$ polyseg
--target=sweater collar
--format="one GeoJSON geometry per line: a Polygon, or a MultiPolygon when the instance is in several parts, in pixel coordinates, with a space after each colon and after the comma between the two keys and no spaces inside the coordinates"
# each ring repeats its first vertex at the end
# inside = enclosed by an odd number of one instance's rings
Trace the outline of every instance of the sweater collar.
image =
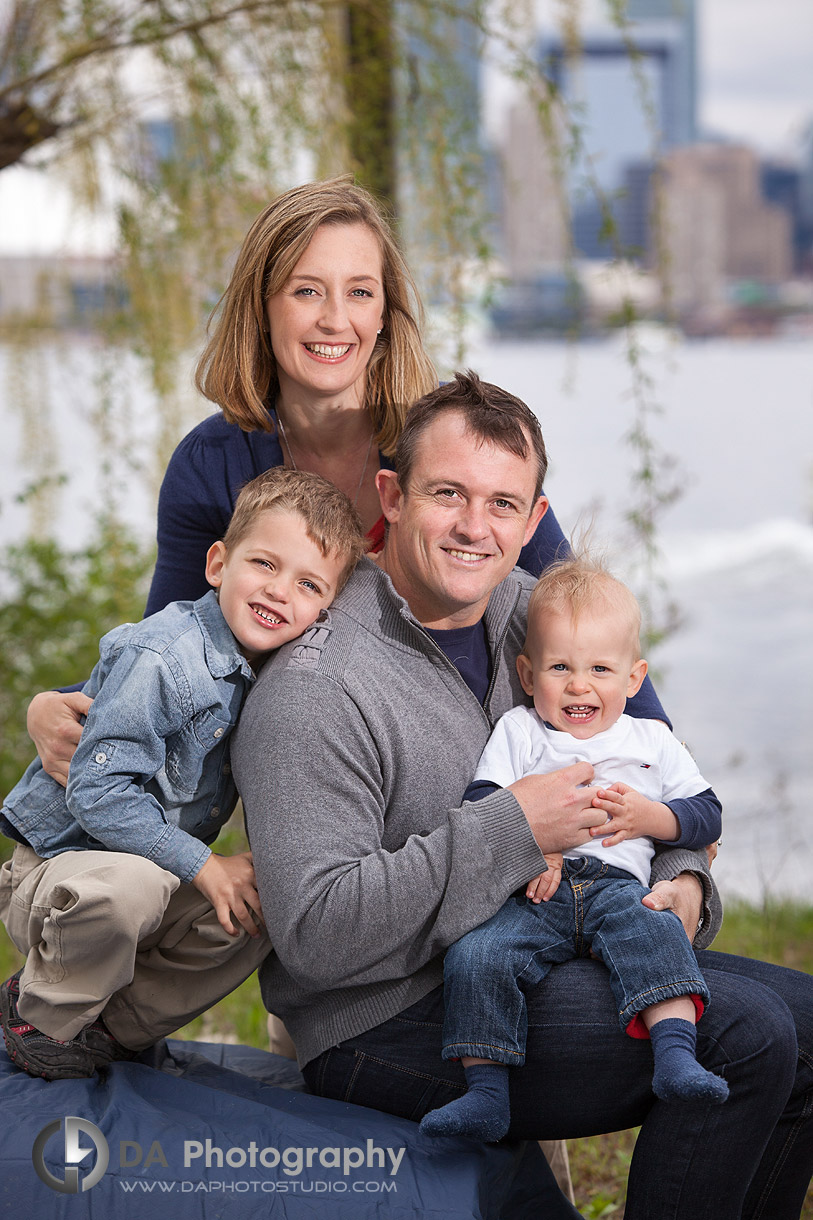
{"type": "MultiPolygon", "coordinates": [[[[407,602],[395,589],[389,576],[374,562],[364,556],[359,563],[343,591],[333,604],[333,610],[345,612],[362,624],[371,627],[380,626],[406,643],[411,639],[415,628],[423,630],[423,626],[414,616],[407,602]]],[[[492,591],[484,616],[485,626],[490,643],[494,643],[502,633],[516,606],[522,582],[512,572],[492,591]]]]}

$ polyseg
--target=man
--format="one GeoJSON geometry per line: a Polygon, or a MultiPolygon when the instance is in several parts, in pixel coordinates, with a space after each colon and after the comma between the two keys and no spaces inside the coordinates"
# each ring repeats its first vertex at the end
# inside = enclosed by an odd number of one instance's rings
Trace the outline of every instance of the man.
{"type": "MultiPolygon", "coordinates": [[[[545,868],[543,853],[576,845],[604,816],[591,808],[591,767],[583,762],[550,775],[524,778],[472,805],[460,803],[495,719],[512,705],[526,700],[516,672],[532,578],[512,568],[547,505],[540,493],[546,458],[538,424],[523,403],[470,375],[459,377],[415,404],[398,445],[394,471],[379,471],[378,486],[389,532],[378,566],[364,560],[323,624],[270,661],[248,701],[234,747],[235,774],[244,802],[262,905],[275,951],[260,968],[263,996],[291,1032],[312,1090],[416,1119],[464,1091],[463,1069],[440,1058],[442,955],[448,945],[493,914],[513,892],[545,868]]],[[[796,1054],[792,1024],[775,1004],[762,1013],[770,1028],[743,1027],[734,999],[726,1003],[726,974],[713,975],[708,1031],[697,1052],[707,1068],[724,1069],[732,1090],[725,1123],[688,1104],[666,1124],[652,1104],[650,1048],[620,1034],[603,966],[586,959],[559,967],[528,995],[529,1028],[526,1066],[514,1073],[512,1136],[554,1138],[648,1122],[631,1180],[627,1218],[698,1214],[739,1218],[749,1179],[774,1131],[791,1087],[796,1054]],[[735,1129],[738,1155],[729,1156],[735,1129]]],[[[690,933],[698,927],[703,859],[674,849],[657,855],[648,905],[677,909],[690,933]]],[[[704,906],[702,944],[719,916],[709,888],[704,906]]],[[[546,1220],[574,1214],[559,1194],[547,1200],[546,1220]]]]}

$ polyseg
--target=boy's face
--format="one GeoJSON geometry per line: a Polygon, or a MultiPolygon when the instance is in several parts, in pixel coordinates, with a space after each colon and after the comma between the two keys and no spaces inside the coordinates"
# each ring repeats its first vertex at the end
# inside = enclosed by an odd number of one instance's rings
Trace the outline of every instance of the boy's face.
{"type": "Polygon", "coordinates": [[[253,664],[265,654],[298,637],[334,599],[347,557],[331,554],[326,556],[308,535],[304,521],[297,513],[281,509],[271,509],[259,514],[249,531],[238,544],[227,551],[222,542],[216,542],[207,554],[206,577],[210,584],[219,590],[219,605],[225,619],[247,659],[253,664]]]}
{"type": "Polygon", "coordinates": [[[543,611],[530,627],[526,650],[516,661],[522,688],[532,697],[538,715],[556,729],[580,739],[587,739],[611,727],[624,711],[626,700],[637,692],[646,673],[647,662],[636,658],[631,628],[624,616],[603,610],[594,612],[587,608],[574,624],[571,612],[543,611]]]}

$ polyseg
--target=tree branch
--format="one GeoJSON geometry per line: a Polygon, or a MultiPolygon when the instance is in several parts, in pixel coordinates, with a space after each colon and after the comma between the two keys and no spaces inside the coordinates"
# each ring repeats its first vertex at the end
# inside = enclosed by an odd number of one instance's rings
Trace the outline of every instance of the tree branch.
{"type": "MultiPolygon", "coordinates": [[[[124,51],[162,44],[183,35],[194,35],[204,29],[225,23],[239,15],[260,13],[265,9],[270,14],[291,7],[291,0],[242,0],[223,10],[193,19],[179,21],[175,24],[149,23],[151,28],[144,28],[148,23],[141,21],[131,33],[118,39],[109,34],[94,38],[69,50],[57,61],[0,88],[0,101],[14,94],[26,93],[92,57],[102,58],[124,51]]],[[[320,0],[319,7],[326,7],[325,0],[320,0]]]]}

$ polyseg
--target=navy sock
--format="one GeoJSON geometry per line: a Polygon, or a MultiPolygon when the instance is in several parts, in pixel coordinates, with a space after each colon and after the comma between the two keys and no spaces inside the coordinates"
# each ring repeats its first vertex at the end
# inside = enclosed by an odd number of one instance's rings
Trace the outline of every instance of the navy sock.
{"type": "Polygon", "coordinates": [[[655,1095],[664,1100],[704,1101],[718,1105],[726,1100],[729,1092],[727,1083],[720,1077],[709,1072],[698,1063],[696,1057],[696,1028],[689,1020],[670,1018],[654,1023],[649,1030],[655,1063],[652,1087],[655,1095]]]}
{"type": "Polygon", "coordinates": [[[496,1142],[506,1134],[510,1123],[510,1115],[508,1066],[500,1063],[490,1064],[476,1064],[464,1069],[468,1086],[467,1093],[444,1106],[425,1115],[420,1124],[420,1132],[432,1136],[463,1136],[488,1142],[496,1142]]]}

